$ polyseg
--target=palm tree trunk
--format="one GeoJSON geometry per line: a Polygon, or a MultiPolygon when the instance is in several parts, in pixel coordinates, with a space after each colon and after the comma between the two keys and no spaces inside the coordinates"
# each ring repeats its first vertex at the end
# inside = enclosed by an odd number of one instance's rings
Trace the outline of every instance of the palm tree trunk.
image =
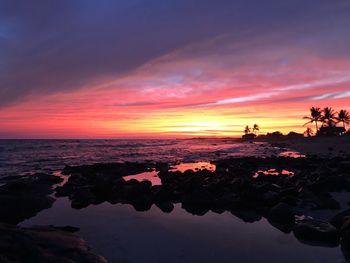
{"type": "Polygon", "coordinates": [[[319,122],[315,121],[316,125],[316,134],[318,130],[318,123],[319,122]]]}

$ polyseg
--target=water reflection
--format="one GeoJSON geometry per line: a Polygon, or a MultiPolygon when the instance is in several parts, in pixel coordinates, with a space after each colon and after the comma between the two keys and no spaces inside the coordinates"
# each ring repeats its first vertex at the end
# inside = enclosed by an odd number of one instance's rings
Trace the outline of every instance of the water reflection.
{"type": "MultiPolygon", "coordinates": [[[[206,169],[207,170],[214,172],[216,169],[216,165],[209,162],[206,162],[202,161],[202,162],[180,163],[176,165],[170,167],[169,171],[174,172],[178,171],[183,173],[184,172],[188,170],[191,170],[195,172],[198,171],[206,169]]],[[[154,185],[162,185],[161,180],[158,176],[158,172],[154,169],[150,171],[144,172],[132,175],[122,177],[127,181],[130,181],[131,179],[135,179],[140,182],[144,180],[148,180],[149,181],[154,185]]]]}
{"type": "Polygon", "coordinates": [[[181,163],[177,165],[172,166],[170,170],[168,171],[173,172],[179,171],[183,173],[184,172],[187,170],[197,171],[206,169],[213,172],[216,170],[216,165],[209,162],[193,162],[189,163],[181,163]]]}
{"type": "Polygon", "coordinates": [[[279,170],[272,168],[273,169],[264,170],[260,170],[256,171],[254,175],[253,174],[253,178],[258,178],[260,176],[278,176],[280,175],[292,177],[296,174],[295,173],[291,171],[285,169],[279,170]]]}
{"type": "Polygon", "coordinates": [[[153,184],[151,185],[161,185],[161,180],[158,176],[158,172],[154,170],[146,172],[145,172],[133,175],[131,175],[123,177],[124,179],[124,180],[128,181],[132,179],[136,179],[138,181],[148,180],[149,181],[153,184]]]}
{"type": "Polygon", "coordinates": [[[80,228],[78,235],[87,240],[93,252],[103,255],[111,262],[214,262],[226,263],[231,262],[249,263],[266,262],[282,262],[286,263],[303,262],[343,262],[343,257],[339,248],[323,248],[303,245],[292,235],[287,235],[272,227],[264,218],[253,224],[247,224],[228,212],[217,214],[210,212],[201,217],[191,215],[184,211],[179,205],[175,205],[174,211],[170,214],[162,213],[155,205],[146,213],[135,212],[130,205],[112,205],[105,203],[80,210],[71,209],[69,202],[66,198],[60,198],[50,210],[43,211],[37,216],[22,223],[21,226],[42,225],[54,224],[58,226],[73,225],[80,228]]]}
{"type": "Polygon", "coordinates": [[[288,151],[284,151],[279,154],[279,156],[284,157],[300,158],[304,158],[306,157],[305,155],[300,153],[301,152],[286,150],[288,151]]]}

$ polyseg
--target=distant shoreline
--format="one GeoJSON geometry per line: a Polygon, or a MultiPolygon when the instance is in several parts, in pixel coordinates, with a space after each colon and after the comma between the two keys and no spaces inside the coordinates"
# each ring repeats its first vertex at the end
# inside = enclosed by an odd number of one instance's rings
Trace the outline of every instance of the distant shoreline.
{"type": "Polygon", "coordinates": [[[264,138],[258,138],[253,141],[262,142],[266,142],[273,146],[274,145],[279,147],[283,146],[299,152],[305,155],[330,156],[328,155],[335,156],[350,155],[350,136],[346,136],[342,137],[314,137],[292,138],[286,138],[286,137],[278,139],[264,138]]]}

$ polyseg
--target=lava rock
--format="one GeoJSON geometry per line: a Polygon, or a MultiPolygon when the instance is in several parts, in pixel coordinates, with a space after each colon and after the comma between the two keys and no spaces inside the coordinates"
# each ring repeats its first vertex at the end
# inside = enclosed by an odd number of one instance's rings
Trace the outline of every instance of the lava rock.
{"type": "Polygon", "coordinates": [[[53,191],[52,188],[55,184],[62,182],[62,178],[52,175],[39,173],[31,175],[22,176],[14,180],[11,180],[4,185],[0,186],[0,222],[11,224],[17,224],[22,221],[35,215],[42,210],[51,207],[55,200],[55,199],[49,196],[53,191]]]}
{"type": "Polygon", "coordinates": [[[336,215],[331,219],[330,223],[338,229],[340,229],[341,228],[343,224],[345,219],[350,216],[350,209],[348,209],[346,210],[341,212],[336,215]]]}
{"type": "Polygon", "coordinates": [[[107,260],[100,256],[94,255],[90,250],[85,241],[74,234],[51,227],[44,227],[22,228],[4,224],[0,224],[0,262],[12,263],[17,262],[33,262],[37,263],[58,262],[92,263],[107,263],[107,260]]]}
{"type": "Polygon", "coordinates": [[[279,224],[293,224],[295,223],[295,219],[294,215],[290,206],[284,203],[279,203],[270,209],[269,213],[267,218],[269,222],[271,222],[279,224]]]}
{"type": "Polygon", "coordinates": [[[333,247],[338,246],[340,237],[338,230],[334,226],[327,222],[311,219],[307,219],[299,223],[293,228],[293,232],[296,238],[300,241],[307,244],[311,245],[333,247]]]}
{"type": "Polygon", "coordinates": [[[167,213],[171,213],[173,211],[174,207],[174,205],[170,202],[156,202],[155,204],[162,212],[167,213]]]}

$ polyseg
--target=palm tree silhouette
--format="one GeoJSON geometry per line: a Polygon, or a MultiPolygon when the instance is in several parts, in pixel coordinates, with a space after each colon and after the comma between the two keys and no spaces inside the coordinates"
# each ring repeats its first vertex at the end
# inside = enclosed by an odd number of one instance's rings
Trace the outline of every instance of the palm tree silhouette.
{"type": "Polygon", "coordinates": [[[260,127],[256,124],[254,124],[253,127],[252,131],[253,129],[253,133],[255,133],[260,130],[260,127]]]}
{"type": "Polygon", "coordinates": [[[325,107],[323,110],[323,115],[321,119],[323,123],[327,124],[328,127],[334,126],[335,125],[336,113],[331,107],[325,107]]]}
{"type": "Polygon", "coordinates": [[[320,108],[316,107],[311,107],[310,110],[310,117],[308,116],[303,117],[303,119],[307,119],[309,120],[308,122],[304,124],[304,126],[310,123],[311,123],[315,122],[316,126],[316,131],[318,131],[318,122],[322,120],[322,112],[320,108]]]}
{"type": "Polygon", "coordinates": [[[251,132],[251,128],[247,125],[244,130],[245,135],[246,134],[249,134],[251,132]]]}
{"type": "Polygon", "coordinates": [[[304,133],[307,137],[311,137],[314,133],[312,129],[308,127],[304,133]]]}
{"type": "Polygon", "coordinates": [[[346,128],[346,124],[350,124],[350,113],[346,110],[340,110],[337,117],[336,118],[338,121],[343,123],[344,130],[346,128]]]}

